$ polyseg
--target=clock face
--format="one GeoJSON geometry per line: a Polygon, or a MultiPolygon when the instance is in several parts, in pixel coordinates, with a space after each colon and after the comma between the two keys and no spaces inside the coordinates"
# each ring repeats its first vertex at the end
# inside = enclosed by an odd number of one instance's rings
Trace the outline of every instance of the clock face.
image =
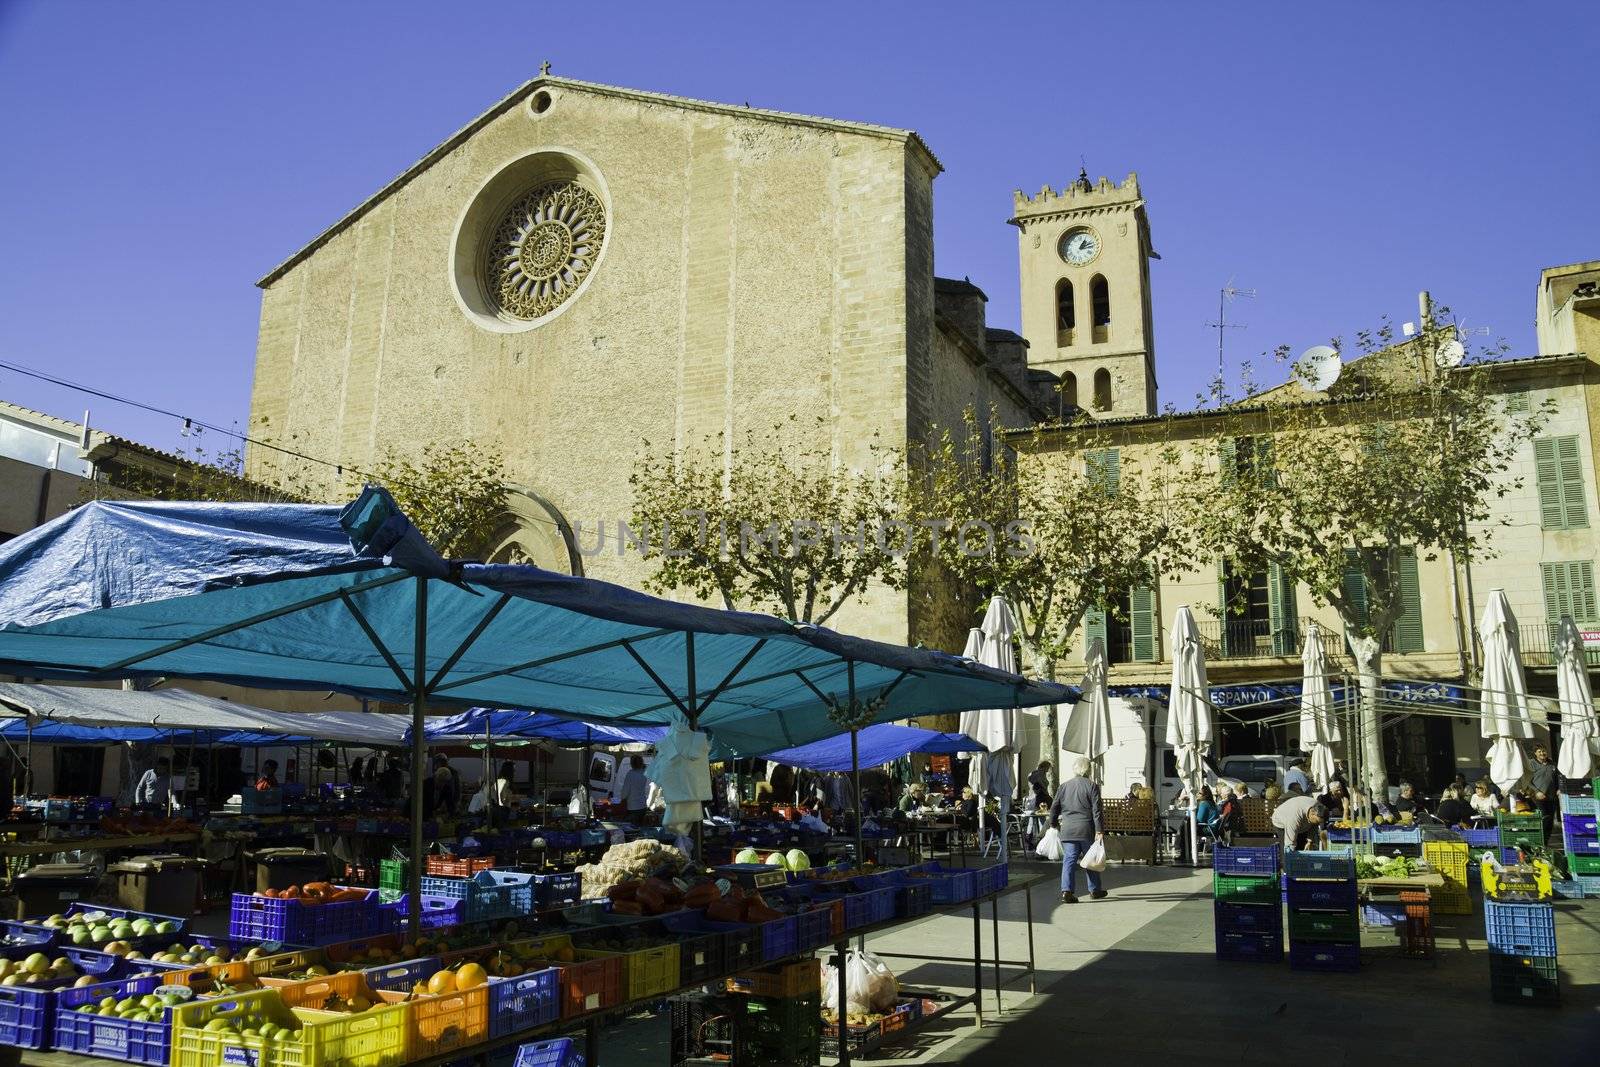
{"type": "Polygon", "coordinates": [[[1062,259],[1073,265],[1084,265],[1093,260],[1101,249],[1098,238],[1092,231],[1085,229],[1073,229],[1064,234],[1060,242],[1059,251],[1062,259]]]}

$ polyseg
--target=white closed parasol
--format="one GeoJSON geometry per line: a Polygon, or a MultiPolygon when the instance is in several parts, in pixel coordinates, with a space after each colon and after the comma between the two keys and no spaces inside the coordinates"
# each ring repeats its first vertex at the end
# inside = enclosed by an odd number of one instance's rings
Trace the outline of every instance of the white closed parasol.
{"type": "Polygon", "coordinates": [[[1320,628],[1313,622],[1308,624],[1302,656],[1303,668],[1299,738],[1300,746],[1309,752],[1313,782],[1325,788],[1335,772],[1334,744],[1342,739],[1334,713],[1332,693],[1320,628]]]}
{"type": "Polygon", "coordinates": [[[1583,780],[1590,778],[1594,768],[1593,747],[1600,736],[1587,669],[1584,637],[1570,615],[1562,615],[1555,641],[1558,700],[1562,740],[1556,762],[1560,774],[1568,779],[1583,780]]]}
{"type": "Polygon", "coordinates": [[[1107,684],[1107,659],[1103,640],[1097,637],[1090,640],[1086,656],[1086,670],[1081,686],[1082,694],[1078,702],[1072,705],[1063,733],[1062,749],[1085,756],[1090,760],[1095,780],[1103,784],[1104,776],[1103,756],[1112,744],[1112,726],[1109,694],[1107,684]]]}
{"type": "Polygon", "coordinates": [[[1198,856],[1198,833],[1194,815],[1203,778],[1203,759],[1209,751],[1213,733],[1204,655],[1197,626],[1190,608],[1184,604],[1178,608],[1172,625],[1171,644],[1173,670],[1168,709],[1166,741],[1173,748],[1179,773],[1189,790],[1190,806],[1191,856],[1198,856]]]}
{"type": "MultiPolygon", "coordinates": [[[[980,712],[974,736],[989,751],[984,760],[984,781],[988,791],[998,797],[1000,810],[1000,859],[1007,859],[1007,829],[1012,798],[1016,785],[1014,764],[1018,751],[1017,711],[1013,708],[985,709],[980,712]]],[[[1015,674],[1017,670],[1014,642],[1016,631],[1015,617],[1004,597],[994,596],[990,601],[981,627],[982,639],[979,663],[1015,674]]]]}
{"type": "Polygon", "coordinates": [[[1491,742],[1488,755],[1490,779],[1505,793],[1509,793],[1526,775],[1527,765],[1521,743],[1534,737],[1528,706],[1528,697],[1522,667],[1516,621],[1503,590],[1494,588],[1490,593],[1479,630],[1484,659],[1480,689],[1480,734],[1491,742]]]}

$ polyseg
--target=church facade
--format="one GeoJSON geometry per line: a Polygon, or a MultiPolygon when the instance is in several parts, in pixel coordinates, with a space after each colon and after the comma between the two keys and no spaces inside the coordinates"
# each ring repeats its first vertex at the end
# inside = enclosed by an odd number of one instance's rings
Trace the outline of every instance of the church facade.
{"type": "MultiPolygon", "coordinates": [[[[499,451],[514,485],[504,535],[484,555],[520,554],[544,566],[638,586],[646,565],[635,554],[577,550],[631,511],[630,473],[641,450],[673,451],[721,434],[730,441],[796,418],[844,464],[866,464],[872,443],[905,444],[960,423],[963,409],[993,410],[1012,428],[1057,416],[1062,409],[1056,336],[1041,354],[1024,298],[1026,337],[987,326],[985,294],[969,281],[934,277],[932,185],[942,166],[915,132],[711,103],[542,75],[516,89],[264,277],[252,409],[252,432],[359,470],[386,451],[466,441],[499,451]]],[[[840,629],[889,640],[958,648],[969,622],[965,611],[914,585],[903,593],[880,588],[833,620],[840,629]]],[[[1102,265],[1146,237],[1141,202],[1113,219],[1073,223],[1103,228],[1102,265]]],[[[1118,381],[1135,378],[1137,340],[1118,336],[1118,381]]],[[[1051,272],[1023,258],[1025,287],[1051,272]]],[[[1024,243],[1051,224],[1022,222],[1024,243]]],[[[247,459],[256,474],[271,457],[258,452],[247,459]]],[[[1053,309],[1057,278],[1042,281],[1053,309]]],[[[1125,287],[1112,305],[1120,328],[1125,287]]]]}

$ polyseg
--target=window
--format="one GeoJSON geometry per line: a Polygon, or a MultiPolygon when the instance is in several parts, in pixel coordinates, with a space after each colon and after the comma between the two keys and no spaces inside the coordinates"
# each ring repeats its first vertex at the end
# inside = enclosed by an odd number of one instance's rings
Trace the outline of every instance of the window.
{"type": "Polygon", "coordinates": [[[1221,777],[1235,779],[1256,786],[1268,781],[1277,781],[1279,777],[1279,766],[1275,760],[1254,760],[1242,758],[1231,758],[1223,761],[1220,772],[1221,777]]]}
{"type": "Polygon", "coordinates": [[[1219,441],[1219,471],[1224,484],[1231,484],[1236,480],[1249,484],[1261,481],[1270,484],[1273,458],[1272,437],[1240,437],[1236,438],[1225,438],[1219,441]]]}
{"type": "Polygon", "coordinates": [[[1060,386],[1060,391],[1063,407],[1074,408],[1078,407],[1078,391],[1075,373],[1069,371],[1062,374],[1060,386]]]}
{"type": "MultiPolygon", "coordinates": [[[[1413,548],[1407,547],[1398,551],[1398,595],[1401,605],[1400,612],[1388,633],[1383,636],[1382,650],[1386,652],[1411,653],[1424,651],[1417,559],[1413,548]]],[[[1354,608],[1357,619],[1364,623],[1370,618],[1370,599],[1367,575],[1355,550],[1348,549],[1342,585],[1343,595],[1354,608]]],[[[1372,550],[1373,576],[1380,581],[1387,581],[1385,559],[1381,550],[1372,550]]]]}
{"type": "Polygon", "coordinates": [[[1074,287],[1070,280],[1063,279],[1058,284],[1056,297],[1057,303],[1058,331],[1058,346],[1070,346],[1073,342],[1073,332],[1075,328],[1075,304],[1074,287]]]}
{"type": "Polygon", "coordinates": [[[1299,652],[1297,600],[1294,585],[1275,563],[1266,569],[1250,573],[1238,572],[1225,561],[1219,572],[1219,598],[1223,606],[1220,651],[1223,658],[1259,656],[1292,656],[1299,652]]]}
{"type": "Polygon", "coordinates": [[[1540,438],[1534,441],[1534,449],[1541,521],[1543,529],[1575,529],[1588,527],[1583,482],[1583,472],[1578,438],[1574,436],[1540,438]]]}
{"type": "Polygon", "coordinates": [[[1505,411],[1509,414],[1518,414],[1527,413],[1531,411],[1530,393],[1528,387],[1523,387],[1511,391],[1505,394],[1504,403],[1505,411]]]}
{"type": "Polygon", "coordinates": [[[1103,342],[1107,339],[1111,316],[1108,284],[1103,276],[1095,275],[1090,281],[1093,336],[1092,340],[1097,343],[1103,342]]]}
{"type": "Polygon", "coordinates": [[[1136,662],[1154,662],[1158,660],[1158,641],[1154,590],[1150,585],[1140,585],[1132,588],[1113,598],[1110,613],[1092,608],[1084,617],[1085,650],[1096,637],[1105,643],[1108,664],[1136,662]]]}
{"type": "Polygon", "coordinates": [[[1597,606],[1592,560],[1540,564],[1546,605],[1546,620],[1553,634],[1563,615],[1570,615],[1577,624],[1591,626],[1600,621],[1600,611],[1597,606]]]}
{"type": "Polygon", "coordinates": [[[1098,368],[1094,376],[1094,408],[1099,411],[1109,411],[1112,407],[1112,391],[1111,374],[1107,368],[1098,368]]]}
{"type": "Polygon", "coordinates": [[[1120,458],[1118,448],[1099,449],[1085,452],[1085,473],[1089,480],[1098,487],[1103,488],[1109,495],[1115,495],[1119,486],[1119,476],[1120,458]]]}

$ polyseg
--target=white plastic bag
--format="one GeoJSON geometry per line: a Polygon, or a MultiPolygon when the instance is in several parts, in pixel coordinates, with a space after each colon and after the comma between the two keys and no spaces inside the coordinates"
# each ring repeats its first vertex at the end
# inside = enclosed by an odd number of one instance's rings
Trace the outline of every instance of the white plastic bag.
{"type": "MultiPolygon", "coordinates": [[[[860,1014],[885,1013],[893,1010],[898,1000],[899,992],[898,983],[893,974],[881,958],[869,952],[849,951],[845,962],[847,982],[846,995],[847,1014],[860,1014]]],[[[821,991],[822,1007],[835,1012],[838,1008],[837,967],[830,965],[823,970],[821,991]]]]}
{"type": "Polygon", "coordinates": [[[1101,839],[1096,839],[1079,860],[1079,866],[1087,870],[1099,872],[1105,869],[1107,862],[1106,852],[1101,839]]]}
{"type": "Polygon", "coordinates": [[[1063,850],[1058,829],[1051,826],[1044,834],[1035,848],[1036,855],[1045,860],[1057,862],[1063,860],[1063,850]]]}

